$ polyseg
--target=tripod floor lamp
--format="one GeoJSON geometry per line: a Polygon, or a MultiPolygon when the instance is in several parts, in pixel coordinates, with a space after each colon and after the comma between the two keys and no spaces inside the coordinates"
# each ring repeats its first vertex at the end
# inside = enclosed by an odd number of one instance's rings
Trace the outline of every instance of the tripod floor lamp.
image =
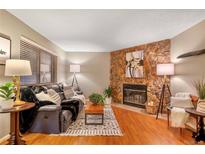
{"type": "Polygon", "coordinates": [[[156,119],[158,119],[159,113],[163,114],[162,113],[163,111],[164,101],[166,90],[167,89],[170,96],[171,96],[171,92],[169,86],[167,82],[167,76],[174,75],[174,64],[169,63],[167,64],[157,64],[157,75],[161,76],[165,76],[164,77],[161,93],[160,96],[160,100],[159,105],[157,111],[156,119]]]}
{"type": "Polygon", "coordinates": [[[78,82],[76,77],[76,73],[79,73],[80,71],[80,65],[76,64],[71,64],[70,67],[70,72],[75,74],[73,74],[72,86],[74,86],[76,84],[78,88],[78,82]]]}

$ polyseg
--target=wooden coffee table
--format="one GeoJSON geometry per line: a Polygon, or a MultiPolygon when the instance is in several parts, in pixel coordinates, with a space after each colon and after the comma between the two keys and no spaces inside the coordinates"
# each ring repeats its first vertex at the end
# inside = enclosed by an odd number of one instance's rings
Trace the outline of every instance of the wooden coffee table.
{"type": "Polygon", "coordinates": [[[85,124],[88,125],[103,125],[104,121],[104,105],[98,105],[100,104],[96,105],[92,104],[91,102],[87,102],[85,108],[85,124]],[[100,123],[94,122],[88,122],[88,116],[96,116],[96,115],[101,117],[101,121],[100,123]]]}

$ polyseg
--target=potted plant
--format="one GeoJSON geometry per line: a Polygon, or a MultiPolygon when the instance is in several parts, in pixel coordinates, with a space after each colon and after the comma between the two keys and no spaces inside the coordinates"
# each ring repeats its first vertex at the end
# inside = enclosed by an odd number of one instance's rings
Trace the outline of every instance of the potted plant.
{"type": "Polygon", "coordinates": [[[1,86],[0,87],[0,105],[2,109],[8,109],[13,107],[14,103],[13,99],[12,99],[14,95],[14,91],[12,90],[14,90],[14,86],[12,82],[8,82],[6,83],[1,86]]]}
{"type": "Polygon", "coordinates": [[[196,90],[199,97],[199,99],[197,105],[196,110],[200,112],[205,112],[205,83],[204,79],[200,80],[194,82],[194,86],[196,90]]]}
{"type": "Polygon", "coordinates": [[[96,105],[99,104],[104,104],[104,97],[102,95],[97,93],[94,93],[89,96],[89,100],[94,104],[96,105]]]}
{"type": "Polygon", "coordinates": [[[105,102],[107,104],[111,104],[112,99],[111,94],[112,96],[112,89],[113,88],[109,87],[104,90],[105,102]]]}

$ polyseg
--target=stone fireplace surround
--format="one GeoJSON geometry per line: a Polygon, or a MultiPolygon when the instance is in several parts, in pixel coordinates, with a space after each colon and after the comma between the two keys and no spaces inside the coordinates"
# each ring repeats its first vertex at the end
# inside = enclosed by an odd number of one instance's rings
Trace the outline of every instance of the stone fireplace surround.
{"type": "MultiPolygon", "coordinates": [[[[160,94],[163,78],[164,77],[157,76],[156,73],[156,65],[159,63],[169,63],[170,61],[170,40],[168,39],[156,42],[141,45],[132,47],[111,52],[111,69],[110,84],[113,90],[113,95],[112,93],[113,101],[116,103],[123,103],[123,84],[142,84],[147,85],[148,97],[148,101],[150,96],[156,96],[158,99],[160,94]],[[142,78],[129,78],[125,77],[125,73],[126,65],[125,57],[127,52],[140,51],[140,50],[144,50],[144,77],[142,78]]],[[[170,79],[168,79],[168,84],[170,84],[170,79]]],[[[159,102],[154,102],[157,103],[159,102]]]]}
{"type": "Polygon", "coordinates": [[[138,84],[123,84],[123,104],[128,104],[126,105],[134,106],[142,108],[145,108],[145,104],[147,100],[147,87],[146,85],[138,84]]]}

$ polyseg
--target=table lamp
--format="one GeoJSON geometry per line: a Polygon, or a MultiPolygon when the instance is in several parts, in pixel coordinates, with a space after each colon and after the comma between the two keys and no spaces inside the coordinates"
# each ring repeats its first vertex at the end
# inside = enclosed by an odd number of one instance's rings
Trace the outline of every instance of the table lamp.
{"type": "Polygon", "coordinates": [[[30,61],[17,59],[8,59],[10,60],[6,60],[5,69],[5,76],[11,76],[13,77],[13,81],[16,88],[16,98],[15,105],[19,105],[21,104],[20,97],[20,76],[27,76],[32,75],[30,63],[30,61]]]}
{"type": "Polygon", "coordinates": [[[76,81],[77,87],[78,85],[77,79],[75,74],[81,72],[80,71],[80,65],[78,64],[70,64],[70,72],[73,73],[75,73],[73,74],[72,87],[76,81]]]}
{"type": "Polygon", "coordinates": [[[174,75],[174,64],[170,63],[166,63],[168,64],[157,64],[157,74],[158,76],[162,76],[164,77],[163,84],[161,92],[159,106],[158,106],[156,119],[158,119],[159,112],[161,111],[161,114],[163,110],[164,98],[166,88],[167,88],[170,96],[171,96],[171,92],[168,84],[167,83],[167,76],[174,75]]]}

